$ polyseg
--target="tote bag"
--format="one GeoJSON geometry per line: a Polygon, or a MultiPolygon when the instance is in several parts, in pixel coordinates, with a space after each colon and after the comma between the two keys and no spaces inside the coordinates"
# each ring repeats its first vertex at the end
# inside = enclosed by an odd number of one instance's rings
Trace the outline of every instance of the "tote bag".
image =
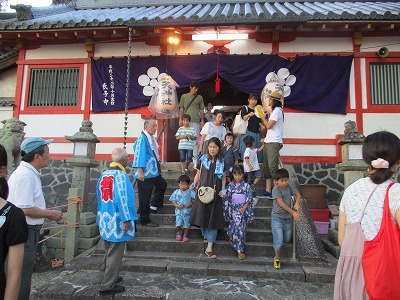
{"type": "Polygon", "coordinates": [[[233,128],[232,130],[233,134],[237,135],[244,134],[246,133],[248,124],[248,121],[244,121],[240,113],[235,116],[233,128]]]}
{"type": "Polygon", "coordinates": [[[390,183],[386,191],[381,227],[377,235],[373,240],[364,242],[364,248],[362,258],[362,264],[367,293],[370,300],[383,299],[388,300],[399,299],[400,295],[400,236],[400,231],[398,227],[392,220],[389,207],[389,189],[394,183],[390,183]]]}

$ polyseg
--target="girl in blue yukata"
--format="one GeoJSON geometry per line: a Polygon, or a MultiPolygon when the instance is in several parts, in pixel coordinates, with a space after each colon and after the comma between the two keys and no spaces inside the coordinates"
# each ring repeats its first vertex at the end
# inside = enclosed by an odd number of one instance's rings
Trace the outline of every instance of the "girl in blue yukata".
{"type": "Polygon", "coordinates": [[[248,223],[252,223],[254,219],[253,200],[251,186],[244,181],[244,171],[243,166],[239,165],[233,168],[233,174],[234,180],[227,186],[226,193],[226,199],[224,203],[224,218],[226,222],[229,222],[227,233],[230,239],[231,245],[238,253],[238,259],[242,260],[245,259],[245,243],[248,223]]]}
{"type": "Polygon", "coordinates": [[[179,189],[176,189],[171,196],[170,199],[175,208],[176,224],[176,241],[189,242],[188,234],[190,227],[189,219],[190,215],[191,208],[193,204],[193,200],[195,199],[195,193],[193,189],[189,189],[190,179],[187,175],[181,175],[178,180],[179,189]],[[183,227],[183,237],[182,234],[182,225],[183,227]]]}

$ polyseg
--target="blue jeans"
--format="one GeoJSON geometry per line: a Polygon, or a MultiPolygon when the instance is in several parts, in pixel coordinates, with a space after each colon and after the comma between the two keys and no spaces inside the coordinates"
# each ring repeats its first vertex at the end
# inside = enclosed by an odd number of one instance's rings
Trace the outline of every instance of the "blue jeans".
{"type": "Polygon", "coordinates": [[[204,238],[205,239],[209,242],[211,243],[215,243],[218,231],[218,229],[207,228],[205,227],[201,227],[201,231],[204,238]]]}
{"type": "Polygon", "coordinates": [[[193,154],[193,150],[179,149],[179,152],[180,162],[192,162],[193,154]]]}
{"type": "Polygon", "coordinates": [[[273,239],[273,246],[276,252],[280,252],[283,242],[287,243],[288,242],[290,241],[292,230],[291,222],[291,218],[287,219],[281,218],[275,216],[271,216],[271,224],[273,239]]]}

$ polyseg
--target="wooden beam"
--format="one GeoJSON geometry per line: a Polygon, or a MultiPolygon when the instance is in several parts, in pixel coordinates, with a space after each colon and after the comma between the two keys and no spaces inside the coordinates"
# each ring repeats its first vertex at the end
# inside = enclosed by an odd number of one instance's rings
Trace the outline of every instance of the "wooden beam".
{"type": "Polygon", "coordinates": [[[365,24],[361,26],[359,26],[355,29],[358,31],[373,31],[374,29],[374,28],[371,23],[367,23],[369,24],[365,24]]]}
{"type": "Polygon", "coordinates": [[[393,23],[389,24],[387,24],[383,26],[376,27],[376,31],[383,31],[394,30],[395,28],[395,24],[393,23]]]}

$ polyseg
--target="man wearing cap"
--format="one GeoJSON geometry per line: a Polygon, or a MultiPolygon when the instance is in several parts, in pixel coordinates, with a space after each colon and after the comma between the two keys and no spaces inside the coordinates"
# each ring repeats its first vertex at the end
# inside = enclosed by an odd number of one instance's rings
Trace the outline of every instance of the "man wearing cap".
{"type": "Polygon", "coordinates": [[[39,170],[49,165],[49,148],[48,144],[54,140],[46,140],[36,137],[31,137],[24,140],[21,145],[21,150],[22,160],[20,164],[10,177],[8,182],[9,186],[9,192],[8,201],[20,208],[24,211],[28,225],[29,235],[28,240],[25,244],[24,249],[24,257],[22,269],[21,283],[18,300],[24,300],[29,299],[32,273],[37,251],[37,247],[39,240],[40,230],[44,222],[45,218],[55,221],[61,220],[63,214],[59,211],[46,209],[46,205],[42,189],[39,170]]]}

